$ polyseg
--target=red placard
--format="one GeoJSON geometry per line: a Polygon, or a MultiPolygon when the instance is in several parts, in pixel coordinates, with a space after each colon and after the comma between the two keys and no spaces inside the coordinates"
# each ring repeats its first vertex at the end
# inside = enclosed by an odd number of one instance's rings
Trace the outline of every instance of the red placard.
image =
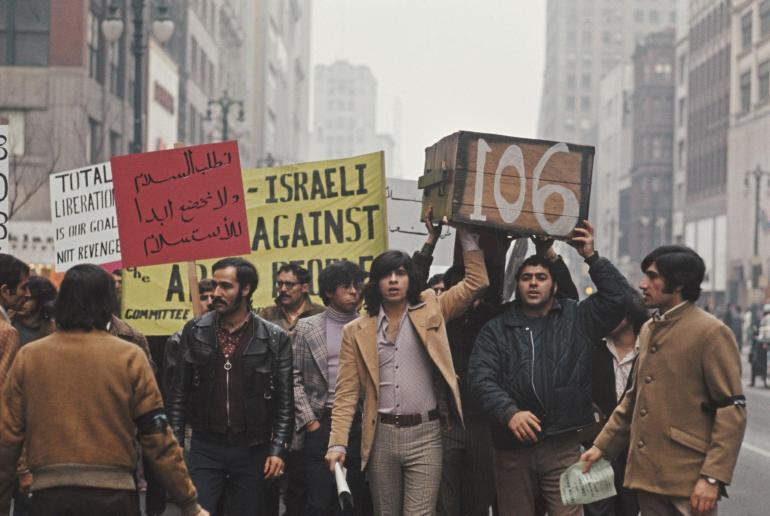
{"type": "Polygon", "coordinates": [[[247,254],[250,250],[246,210],[237,142],[226,142],[115,157],[111,161],[123,266],[141,266],[247,254]]]}

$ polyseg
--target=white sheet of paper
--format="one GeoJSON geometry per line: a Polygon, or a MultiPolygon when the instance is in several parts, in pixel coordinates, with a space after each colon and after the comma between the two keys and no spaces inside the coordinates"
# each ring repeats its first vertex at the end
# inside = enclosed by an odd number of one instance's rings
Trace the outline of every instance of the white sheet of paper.
{"type": "Polygon", "coordinates": [[[587,474],[582,474],[583,463],[579,462],[566,469],[560,478],[560,489],[562,501],[565,505],[580,505],[590,503],[617,495],[614,482],[614,472],[610,463],[605,459],[601,459],[595,463],[587,474]]]}
{"type": "Polygon", "coordinates": [[[339,463],[336,463],[334,473],[338,495],[338,500],[342,509],[346,508],[345,502],[347,501],[349,507],[353,507],[353,499],[352,494],[346,480],[346,468],[342,467],[339,463]]]}

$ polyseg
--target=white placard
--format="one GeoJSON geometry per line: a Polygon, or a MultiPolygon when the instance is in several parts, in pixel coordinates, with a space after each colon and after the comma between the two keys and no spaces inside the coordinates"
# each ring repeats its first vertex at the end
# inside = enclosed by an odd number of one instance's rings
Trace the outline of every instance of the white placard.
{"type": "Polygon", "coordinates": [[[10,156],[9,125],[0,125],[0,252],[7,252],[8,244],[8,230],[7,226],[9,215],[10,206],[9,197],[9,164],[10,156]]]}
{"type": "Polygon", "coordinates": [[[614,473],[611,463],[605,459],[599,459],[591,468],[588,473],[582,473],[583,463],[579,462],[567,468],[560,478],[560,488],[563,505],[579,505],[591,503],[617,495],[614,483],[614,473]]]}
{"type": "Polygon", "coordinates": [[[84,263],[101,264],[120,262],[121,256],[113,189],[112,174],[110,162],[52,174],[50,178],[51,213],[54,226],[55,267],[57,271],[62,272],[75,265],[84,263]]]}

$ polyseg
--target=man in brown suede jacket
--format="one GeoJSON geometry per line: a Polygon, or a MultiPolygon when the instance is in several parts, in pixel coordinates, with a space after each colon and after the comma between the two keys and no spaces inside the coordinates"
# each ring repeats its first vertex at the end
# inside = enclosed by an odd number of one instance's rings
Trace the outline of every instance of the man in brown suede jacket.
{"type": "Polygon", "coordinates": [[[115,301],[114,283],[108,273],[94,265],[79,265],[67,271],[54,308],[58,329],[54,334],[29,344],[20,350],[9,373],[0,398],[0,516],[8,514],[18,458],[24,444],[33,478],[30,512],[34,514],[127,515],[139,513],[139,502],[133,476],[137,461],[136,438],[140,442],[143,452],[174,502],[180,506],[183,515],[208,515],[198,506],[196,493],[184,464],[182,452],[168,427],[161,397],[149,362],[140,347],[112,336],[106,331],[115,301]]]}

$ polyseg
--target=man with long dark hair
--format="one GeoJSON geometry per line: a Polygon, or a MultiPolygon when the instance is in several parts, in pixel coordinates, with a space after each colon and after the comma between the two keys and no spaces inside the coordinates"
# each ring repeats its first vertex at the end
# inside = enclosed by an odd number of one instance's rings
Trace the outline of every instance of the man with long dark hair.
{"type": "Polygon", "coordinates": [[[641,263],[644,275],[639,285],[646,306],[658,312],[642,328],[639,338],[640,351],[633,384],[590,449],[581,456],[586,471],[603,456],[612,459],[630,445],[624,485],[637,491],[641,512],[645,515],[716,514],[717,501],[731,482],[746,424],[746,401],[742,391],[740,358],[732,331],[719,320],[696,306],[705,272],[705,264],[699,255],[687,247],[674,245],[656,248],[641,263]]]}
{"type": "Polygon", "coordinates": [[[591,353],[594,343],[611,331],[623,317],[623,294],[629,287],[625,279],[607,259],[599,257],[594,248],[592,224],[584,220],[585,227],[575,227],[571,243],[589,266],[589,273],[599,291],[582,302],[555,296],[559,287],[554,280],[554,262],[536,254],[525,260],[516,272],[516,300],[505,307],[503,313],[485,325],[475,342],[468,368],[472,394],[490,422],[495,454],[494,462],[498,507],[500,515],[534,514],[537,497],[542,498],[551,516],[580,515],[580,506],[567,507],[561,501],[559,479],[562,471],[579,460],[581,433],[594,423],[591,395],[591,353]]]}
{"type": "Polygon", "coordinates": [[[173,501],[179,504],[184,515],[208,515],[196,504],[196,493],[183,462],[183,456],[167,424],[161,396],[147,358],[138,347],[112,336],[106,331],[116,299],[114,284],[109,274],[96,265],[76,265],[65,274],[55,306],[56,333],[21,348],[11,369],[0,399],[0,513],[7,514],[19,455],[24,444],[33,478],[30,513],[35,514],[74,514],[89,516],[139,514],[139,502],[133,477],[137,461],[136,439],[173,501]]]}
{"type": "Polygon", "coordinates": [[[332,471],[336,464],[345,462],[352,424],[362,393],[364,398],[362,429],[361,463],[369,478],[375,513],[382,515],[433,515],[436,506],[442,462],[441,425],[462,425],[461,402],[446,331],[446,322],[464,313],[488,284],[482,253],[478,246],[478,236],[459,228],[457,235],[462,245],[466,274],[465,279],[438,296],[432,288],[421,292],[417,269],[410,255],[400,251],[387,251],[373,260],[364,295],[367,315],[345,326],[343,333],[327,460],[332,471]]]}
{"type": "Polygon", "coordinates": [[[263,514],[269,483],[283,475],[285,458],[292,436],[293,412],[291,348],[288,336],[281,328],[258,317],[251,308],[251,298],[258,285],[257,271],[252,264],[241,258],[224,258],[213,265],[214,296],[211,311],[184,325],[168,397],[170,422],[181,446],[184,442],[185,423],[189,422],[193,429],[189,459],[191,475],[199,492],[200,504],[212,512],[224,492],[228,515],[263,514]]]}

